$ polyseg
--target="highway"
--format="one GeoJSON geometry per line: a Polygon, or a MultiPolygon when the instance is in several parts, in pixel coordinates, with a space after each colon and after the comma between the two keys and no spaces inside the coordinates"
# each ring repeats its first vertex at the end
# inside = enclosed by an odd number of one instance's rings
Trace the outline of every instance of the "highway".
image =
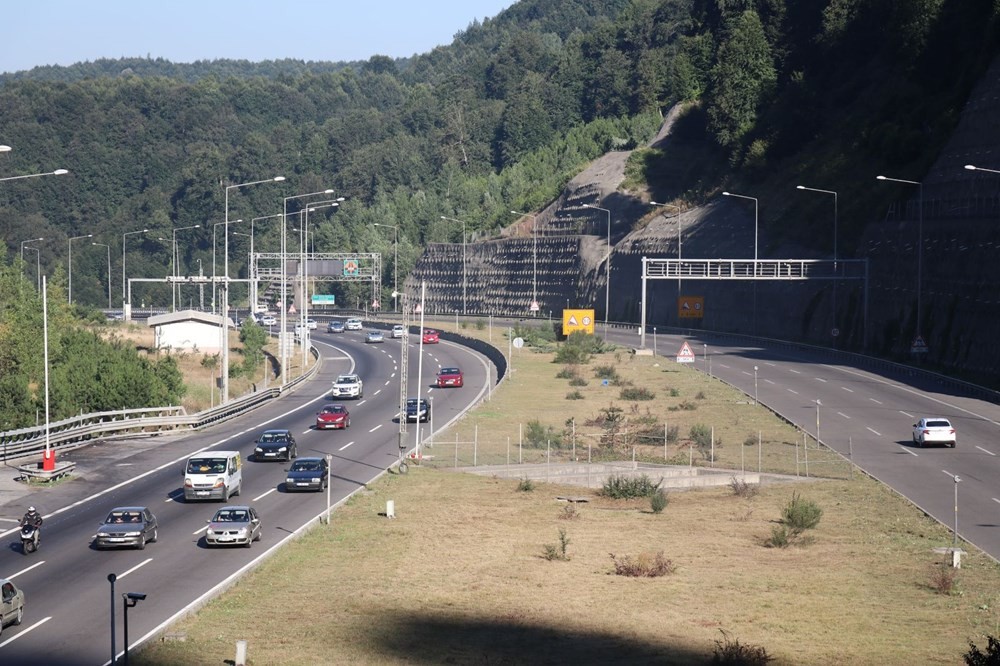
{"type": "MultiPolygon", "coordinates": [[[[115,652],[122,653],[122,592],[142,593],[148,596],[128,613],[129,641],[133,646],[177,616],[182,610],[207,598],[324,515],[327,503],[326,493],[285,493],[282,486],[288,463],[248,461],[257,433],[267,428],[290,428],[297,440],[299,457],[332,454],[331,502],[335,503],[380,475],[398,459],[399,341],[387,338],[383,344],[364,344],[364,331],[332,335],[315,331],[312,340],[323,356],[321,371],[303,387],[247,415],[200,432],[144,438],[142,443],[104,442],[65,455],[78,460],[82,478],[34,493],[4,510],[6,521],[20,516],[6,515],[34,503],[45,517],[40,550],[30,556],[22,556],[16,529],[0,532],[5,547],[0,552],[0,577],[12,578],[26,593],[26,611],[23,625],[6,627],[0,637],[0,664],[101,665],[111,661],[110,612],[114,602],[117,630],[115,652]],[[241,450],[243,458],[243,490],[229,503],[254,505],[261,517],[264,537],[249,548],[205,548],[203,535],[209,518],[223,504],[184,502],[182,487],[184,462],[191,453],[211,449],[241,450]],[[125,505],[149,506],[159,520],[159,539],[142,550],[96,551],[91,546],[91,538],[111,507],[125,505]],[[344,402],[350,409],[352,425],[348,430],[314,431],[315,414],[329,399],[329,386],[338,373],[356,371],[365,381],[364,397],[344,402]],[[108,578],[110,572],[118,575],[113,596],[108,578]]],[[[433,398],[432,425],[438,430],[485,395],[494,370],[483,357],[459,345],[444,341],[423,347],[423,383],[433,398]],[[466,376],[464,389],[430,389],[440,366],[461,366],[466,376]]],[[[411,395],[416,393],[419,338],[411,334],[408,379],[411,395]]],[[[416,425],[409,424],[410,447],[416,425]]]]}

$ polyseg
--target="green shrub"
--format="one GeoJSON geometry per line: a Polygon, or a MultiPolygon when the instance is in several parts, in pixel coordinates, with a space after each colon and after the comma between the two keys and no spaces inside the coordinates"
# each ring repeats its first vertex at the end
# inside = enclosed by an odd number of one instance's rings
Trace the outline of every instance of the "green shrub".
{"type": "Polygon", "coordinates": [[[522,477],[518,483],[517,490],[521,492],[530,492],[534,490],[535,486],[534,482],[530,479],[526,477],[522,477]]]}
{"type": "Polygon", "coordinates": [[[662,551],[654,555],[644,552],[633,558],[629,556],[618,557],[614,554],[609,554],[613,562],[615,575],[631,577],[660,577],[674,572],[676,567],[671,560],[665,558],[662,551]]]}
{"type": "Polygon", "coordinates": [[[588,384],[587,380],[582,377],[577,376],[573,378],[569,381],[570,386],[587,386],[588,384]]]}
{"type": "Polygon", "coordinates": [[[652,400],[655,398],[655,394],[645,387],[629,387],[621,389],[620,399],[634,401],[652,400]]]}
{"type": "Polygon", "coordinates": [[[670,388],[669,393],[670,397],[679,397],[680,395],[680,391],[676,388],[670,388]]]}
{"type": "Polygon", "coordinates": [[[589,361],[589,354],[584,350],[578,347],[563,344],[557,350],[553,359],[553,363],[571,364],[575,365],[584,364],[589,361]]]}
{"type": "Polygon", "coordinates": [[[712,431],[710,427],[701,423],[692,425],[689,432],[689,437],[700,451],[706,451],[711,449],[712,443],[712,431]]]}
{"type": "Polygon", "coordinates": [[[754,498],[759,492],[759,485],[747,482],[745,479],[738,478],[734,474],[731,478],[729,486],[734,496],[746,498],[754,498]]]}
{"type": "Polygon", "coordinates": [[[666,432],[666,436],[667,442],[672,443],[677,443],[679,436],[679,426],[675,425],[667,426],[666,432]]]}
{"type": "Polygon", "coordinates": [[[603,365],[594,367],[594,376],[599,379],[606,379],[613,380],[618,378],[618,373],[613,365],[603,365]]]}
{"type": "Polygon", "coordinates": [[[771,537],[765,542],[768,547],[779,548],[785,548],[789,546],[794,537],[785,526],[773,526],[772,529],[771,537]]]}
{"type": "Polygon", "coordinates": [[[524,444],[530,447],[537,448],[545,448],[549,446],[556,448],[562,448],[562,433],[558,432],[551,426],[543,425],[539,420],[531,420],[526,423],[526,428],[524,432],[524,444]]]}
{"type": "Polygon", "coordinates": [[[543,558],[550,561],[555,560],[569,561],[569,557],[567,553],[567,547],[570,542],[565,529],[559,528],[559,545],[547,544],[543,546],[543,558]]]}
{"type": "Polygon", "coordinates": [[[584,399],[583,394],[579,391],[572,391],[566,395],[566,399],[571,400],[579,400],[584,399]]]}
{"type": "Polygon", "coordinates": [[[650,497],[651,510],[656,514],[660,514],[666,507],[668,503],[668,498],[666,493],[661,489],[657,489],[650,497]]]}
{"type": "Polygon", "coordinates": [[[716,640],[711,664],[723,666],[763,666],[774,660],[763,647],[741,644],[738,639],[731,639],[725,631],[720,629],[723,636],[722,640],[716,640]]]}
{"type": "Polygon", "coordinates": [[[475,323],[475,328],[480,331],[484,330],[486,327],[486,323],[481,319],[477,319],[475,323]]]}
{"type": "Polygon", "coordinates": [[[571,380],[579,377],[579,373],[578,368],[574,365],[567,365],[556,374],[556,377],[562,379],[569,379],[571,380]]]}
{"type": "Polygon", "coordinates": [[[823,511],[815,502],[801,498],[797,493],[793,493],[792,499],[782,511],[782,521],[793,533],[797,534],[807,529],[814,528],[819,524],[823,511]]]}
{"type": "Polygon", "coordinates": [[[643,474],[639,477],[633,477],[618,475],[612,475],[607,478],[598,494],[613,499],[628,499],[650,497],[660,489],[663,479],[654,483],[647,475],[643,474]]]}

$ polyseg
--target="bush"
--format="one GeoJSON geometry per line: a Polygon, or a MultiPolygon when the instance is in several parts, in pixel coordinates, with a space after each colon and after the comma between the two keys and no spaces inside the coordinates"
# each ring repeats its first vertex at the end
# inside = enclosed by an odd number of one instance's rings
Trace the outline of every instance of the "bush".
{"type": "Polygon", "coordinates": [[[580,513],[577,509],[573,504],[569,504],[564,506],[562,511],[559,515],[560,519],[568,520],[572,520],[580,518],[580,513]]]}
{"type": "Polygon", "coordinates": [[[567,394],[566,399],[571,400],[580,400],[584,398],[583,394],[579,391],[573,391],[567,394]]]}
{"type": "Polygon", "coordinates": [[[587,363],[589,360],[589,354],[584,350],[578,347],[563,344],[557,351],[553,359],[553,363],[558,363],[578,365],[587,363]]]}
{"type": "Polygon", "coordinates": [[[670,397],[678,397],[680,396],[680,392],[678,389],[674,388],[669,388],[669,393],[670,397]]]}
{"type": "Polygon", "coordinates": [[[991,635],[987,635],[987,650],[984,654],[970,639],[969,643],[970,649],[964,656],[964,661],[967,666],[995,666],[1000,663],[1000,640],[991,635]]]}
{"type": "MultiPolygon", "coordinates": [[[[957,580],[957,569],[947,565],[937,565],[932,568],[930,582],[931,587],[940,594],[948,595],[952,594],[956,586],[957,580]]],[[[992,663],[1000,664],[1000,661],[992,663]]]]}
{"type": "Polygon", "coordinates": [[[535,486],[534,482],[530,479],[526,477],[522,477],[518,483],[517,490],[521,492],[530,492],[534,490],[535,486]]]}
{"type": "Polygon", "coordinates": [[[679,426],[674,425],[672,426],[668,426],[666,430],[666,438],[668,442],[673,443],[677,443],[679,436],[679,426]]]}
{"type": "Polygon", "coordinates": [[[531,420],[526,424],[526,428],[524,434],[524,444],[534,448],[546,448],[551,445],[554,448],[562,448],[562,434],[558,432],[551,426],[546,426],[537,420],[531,420]]]}
{"type": "Polygon", "coordinates": [[[710,427],[704,424],[694,424],[689,431],[689,437],[700,451],[705,452],[710,450],[712,446],[712,431],[710,427]]]}
{"type": "Polygon", "coordinates": [[[588,384],[587,380],[582,377],[577,376],[571,379],[569,383],[571,387],[572,386],[578,387],[587,386],[588,384]]]}
{"type": "Polygon", "coordinates": [[[639,477],[629,477],[618,475],[612,475],[607,478],[598,494],[613,499],[628,499],[648,497],[652,497],[659,489],[664,479],[654,483],[647,475],[643,474],[639,477]]]}
{"type": "Polygon", "coordinates": [[[765,543],[768,547],[779,548],[785,548],[792,544],[791,542],[794,537],[785,526],[774,526],[772,529],[772,533],[770,538],[765,543]]]}
{"type": "Polygon", "coordinates": [[[549,544],[543,545],[543,557],[548,561],[557,560],[568,561],[569,557],[567,553],[567,548],[570,541],[567,536],[565,529],[559,528],[559,545],[549,544]]]}
{"type": "Polygon", "coordinates": [[[704,400],[707,398],[706,397],[703,391],[700,391],[696,394],[695,399],[698,400],[704,400]]]}
{"type": "Polygon", "coordinates": [[[769,656],[764,647],[741,644],[738,639],[731,639],[725,631],[720,629],[723,636],[723,640],[716,640],[713,652],[712,664],[716,664],[724,666],[761,666],[773,661],[773,657],[769,656]]]}
{"type": "Polygon", "coordinates": [[[643,387],[630,387],[621,389],[620,399],[625,400],[637,401],[644,400],[652,400],[655,398],[655,394],[648,389],[643,387]]]}
{"type": "Polygon", "coordinates": [[[814,528],[819,524],[823,511],[814,501],[802,499],[797,493],[793,493],[792,499],[782,512],[782,522],[796,535],[807,529],[814,528]]]}
{"type": "Polygon", "coordinates": [[[665,558],[662,551],[653,555],[645,552],[634,558],[627,556],[619,558],[614,554],[609,554],[613,562],[615,575],[633,577],[660,577],[674,572],[676,567],[671,560],[665,558]]]}
{"type": "Polygon", "coordinates": [[[607,379],[611,381],[618,381],[619,377],[614,365],[603,365],[594,367],[594,376],[599,379],[607,379]]]}
{"type": "Polygon", "coordinates": [[[729,485],[733,495],[745,498],[754,498],[759,492],[759,485],[750,483],[735,476],[732,476],[729,485]]]}
{"type": "Polygon", "coordinates": [[[651,510],[656,514],[660,514],[666,507],[668,503],[668,498],[666,493],[661,489],[657,489],[650,498],[651,510]]]}
{"type": "Polygon", "coordinates": [[[557,378],[564,379],[573,379],[579,377],[579,372],[577,366],[573,365],[568,365],[568,366],[560,370],[556,375],[557,378]]]}

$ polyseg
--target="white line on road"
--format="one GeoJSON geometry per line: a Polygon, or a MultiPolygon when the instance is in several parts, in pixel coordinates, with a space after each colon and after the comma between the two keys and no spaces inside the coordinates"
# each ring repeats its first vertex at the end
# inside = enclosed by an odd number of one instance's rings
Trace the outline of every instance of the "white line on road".
{"type": "Polygon", "coordinates": [[[798,395],[798,392],[792,389],[788,388],[786,390],[794,394],[798,395]]]}
{"type": "Polygon", "coordinates": [[[53,618],[49,616],[22,630],[18,633],[10,638],[0,643],[0,647],[4,647],[6,645],[23,636],[29,632],[37,628],[53,618]]]}
{"type": "Polygon", "coordinates": [[[370,433],[373,432],[382,427],[382,424],[380,424],[369,430],[370,433]]]}
{"type": "Polygon", "coordinates": [[[802,374],[801,372],[793,368],[789,368],[789,371],[795,374],[802,374]]]}
{"type": "Polygon", "coordinates": [[[974,447],[992,456],[996,456],[996,454],[984,448],[977,445],[978,446],[974,447]]]}
{"type": "Polygon", "coordinates": [[[837,412],[838,415],[846,419],[850,420],[851,417],[841,412],[837,412]]]}
{"type": "Polygon", "coordinates": [[[940,470],[950,477],[954,479],[958,476],[951,473],[944,469],[940,470]]]}
{"type": "Polygon", "coordinates": [[[841,389],[851,393],[855,392],[852,389],[845,387],[842,386],[841,389]]]}
{"type": "Polygon", "coordinates": [[[883,435],[877,431],[870,427],[866,427],[866,429],[873,433],[877,436],[881,437],[883,435]]]}
{"type": "Polygon", "coordinates": [[[764,379],[764,380],[766,383],[774,385],[776,383],[773,381],[768,379],[764,379]]]}
{"type": "Polygon", "coordinates": [[[825,383],[827,383],[827,380],[824,379],[819,377],[814,378],[818,381],[825,383]]]}
{"type": "Polygon", "coordinates": [[[119,580],[123,578],[149,563],[154,559],[152,558],[147,558],[147,559],[124,572],[116,577],[119,580]]]}
{"type": "Polygon", "coordinates": [[[915,457],[919,457],[918,454],[917,454],[908,448],[901,446],[900,447],[901,449],[907,453],[911,454],[915,457]]]}
{"type": "Polygon", "coordinates": [[[899,410],[900,413],[908,417],[909,418],[915,418],[915,416],[909,413],[902,410],[899,410]]]}
{"type": "Polygon", "coordinates": [[[741,372],[745,375],[750,376],[752,373],[748,371],[744,370],[741,372]]]}
{"type": "Polygon", "coordinates": [[[372,397],[376,396],[380,393],[382,389],[378,389],[380,390],[376,390],[376,391],[372,397]]]}
{"type": "Polygon", "coordinates": [[[346,444],[338,449],[338,451],[342,451],[346,449],[351,446],[354,442],[355,441],[351,441],[346,444]]]}
{"type": "Polygon", "coordinates": [[[270,489],[264,493],[252,499],[251,501],[255,502],[265,497],[271,493],[276,491],[277,489],[276,487],[270,489]]]}
{"type": "Polygon", "coordinates": [[[19,519],[5,518],[0,518],[0,521],[19,523],[20,521],[19,519]]]}
{"type": "Polygon", "coordinates": [[[1000,499],[994,498],[990,498],[995,502],[1000,503],[1000,499]]]}
{"type": "Polygon", "coordinates": [[[7,579],[13,579],[45,563],[45,560],[42,560],[12,575],[6,576],[7,579]]]}
{"type": "Polygon", "coordinates": [[[722,363],[718,363],[716,364],[723,368],[728,369],[731,367],[727,365],[722,363]]]}
{"type": "Polygon", "coordinates": [[[869,400],[876,403],[877,404],[881,405],[883,404],[882,402],[878,400],[873,398],[869,398],[869,400]]]}
{"type": "Polygon", "coordinates": [[[193,533],[192,534],[196,536],[207,530],[208,526],[207,523],[206,525],[202,527],[193,533]]]}
{"type": "Polygon", "coordinates": [[[301,432],[302,435],[308,434],[314,430],[315,429],[311,427],[306,430],[301,432]]]}

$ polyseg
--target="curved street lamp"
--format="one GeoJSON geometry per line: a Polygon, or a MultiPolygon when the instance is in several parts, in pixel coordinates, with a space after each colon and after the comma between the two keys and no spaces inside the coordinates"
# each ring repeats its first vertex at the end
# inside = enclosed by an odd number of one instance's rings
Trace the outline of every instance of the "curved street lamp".
{"type": "Polygon", "coordinates": [[[84,238],[92,238],[94,234],[88,234],[86,235],[76,236],[68,239],[68,303],[72,305],[72,241],[84,238]]]}
{"type": "Polygon", "coordinates": [[[69,173],[69,171],[65,169],[56,169],[55,171],[8,177],[0,178],[0,182],[10,181],[29,178],[52,175],[63,175],[69,173]]]}
{"type": "Polygon", "coordinates": [[[101,246],[106,248],[107,252],[107,265],[108,287],[108,309],[112,309],[112,283],[111,266],[110,245],[96,242],[91,242],[92,246],[101,246]]]}
{"type": "Polygon", "coordinates": [[[922,266],[923,244],[923,191],[922,182],[888,177],[882,175],[878,175],[876,180],[894,182],[918,186],[918,235],[917,258],[916,294],[917,298],[917,308],[916,338],[922,338],[921,327],[922,329],[922,266]]]}
{"type": "Polygon", "coordinates": [[[607,266],[606,285],[604,338],[607,340],[608,326],[609,294],[611,269],[611,247],[610,243],[611,233],[611,210],[584,203],[583,207],[591,208],[603,211],[607,214],[608,233],[607,238],[607,266]]]}
{"type": "Polygon", "coordinates": [[[394,312],[398,313],[398,233],[399,225],[392,225],[381,223],[373,223],[373,226],[378,227],[383,227],[392,228],[394,231],[394,288],[393,292],[394,312]]]}
{"type": "Polygon", "coordinates": [[[466,221],[444,216],[440,216],[441,220],[460,222],[463,226],[463,315],[467,314],[467,256],[466,251],[467,247],[466,238],[466,221]]]}

